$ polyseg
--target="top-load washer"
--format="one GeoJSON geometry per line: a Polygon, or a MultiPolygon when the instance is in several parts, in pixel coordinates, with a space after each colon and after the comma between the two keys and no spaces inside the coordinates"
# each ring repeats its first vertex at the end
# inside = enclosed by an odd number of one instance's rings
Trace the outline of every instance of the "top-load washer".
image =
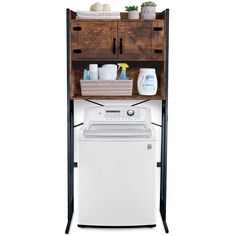
{"type": "Polygon", "coordinates": [[[87,108],[85,112],[84,125],[80,128],[78,142],[78,226],[102,226],[106,227],[149,226],[155,226],[156,222],[157,184],[157,161],[159,161],[160,155],[159,135],[156,130],[152,127],[150,109],[142,107],[118,106],[106,106],[104,107],[95,107],[87,108]]]}

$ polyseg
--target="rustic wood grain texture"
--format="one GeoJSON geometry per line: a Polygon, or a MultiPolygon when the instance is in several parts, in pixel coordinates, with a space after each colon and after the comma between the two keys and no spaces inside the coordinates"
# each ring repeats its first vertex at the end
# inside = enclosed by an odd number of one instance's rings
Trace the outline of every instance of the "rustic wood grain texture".
{"type": "Polygon", "coordinates": [[[118,37],[123,39],[123,53],[118,57],[124,59],[128,58],[135,59],[146,59],[163,60],[164,50],[163,46],[164,42],[164,30],[162,26],[163,24],[161,19],[160,21],[155,20],[153,21],[131,21],[133,22],[127,21],[118,23],[118,37]],[[162,50],[162,53],[155,53],[155,50],[162,50]],[[163,29],[160,31],[154,31],[158,27],[163,29]]]}
{"type": "Polygon", "coordinates": [[[76,26],[77,28],[77,21],[75,20],[71,20],[70,25],[70,38],[71,36],[70,41],[70,52],[72,60],[76,60],[76,58],[73,53],[73,50],[78,48],[78,32],[73,30],[76,26]]]}
{"type": "MultiPolygon", "coordinates": [[[[164,61],[164,66],[166,59],[166,46],[165,11],[156,14],[156,20],[128,20],[128,13],[121,13],[121,20],[81,20],[76,18],[76,12],[71,11],[70,16],[71,20],[70,25],[71,34],[70,35],[70,57],[71,61],[84,61],[82,60],[96,61],[100,60],[109,62],[110,61],[124,62],[127,61],[137,62],[143,60],[153,62],[164,61]],[[113,53],[113,39],[116,38],[116,54],[113,53]],[[123,48],[123,53],[120,55],[120,38],[122,38],[123,48]],[[82,53],[74,53],[74,50],[77,50],[80,49],[82,53]],[[78,27],[81,27],[79,31],[78,32],[78,27]],[[77,30],[73,30],[76,26],[77,30]],[[154,29],[158,27],[158,31],[154,29]]],[[[133,78],[133,96],[114,96],[109,96],[89,97],[81,96],[80,80],[83,76],[83,69],[73,68],[72,63],[71,62],[70,67],[71,99],[111,99],[115,100],[120,99],[150,99],[161,100],[165,99],[165,89],[166,83],[165,79],[166,71],[166,67],[160,68],[157,74],[158,80],[158,90],[156,96],[142,96],[138,94],[137,85],[137,80],[140,67],[134,67],[127,69],[127,75],[133,78]]]]}
{"type": "Polygon", "coordinates": [[[79,20],[77,23],[77,27],[81,27],[81,31],[76,31],[77,37],[77,43],[75,49],[80,49],[82,53],[73,53],[73,57],[76,61],[76,59],[86,59],[97,58],[102,59],[107,58],[112,59],[117,58],[117,52],[113,54],[113,39],[117,39],[117,22],[107,21],[104,25],[104,21],[96,21],[88,22],[86,19],[85,21],[79,20]]]}

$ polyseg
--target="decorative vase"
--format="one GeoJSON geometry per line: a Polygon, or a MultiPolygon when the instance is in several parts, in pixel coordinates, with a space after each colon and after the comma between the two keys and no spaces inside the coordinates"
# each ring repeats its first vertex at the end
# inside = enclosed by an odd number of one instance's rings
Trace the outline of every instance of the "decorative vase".
{"type": "Polygon", "coordinates": [[[150,6],[144,6],[146,7],[141,7],[141,18],[147,20],[151,20],[156,19],[156,7],[150,6]]]}
{"type": "Polygon", "coordinates": [[[128,19],[133,20],[139,19],[139,11],[138,10],[134,10],[132,11],[128,11],[128,19]]]}

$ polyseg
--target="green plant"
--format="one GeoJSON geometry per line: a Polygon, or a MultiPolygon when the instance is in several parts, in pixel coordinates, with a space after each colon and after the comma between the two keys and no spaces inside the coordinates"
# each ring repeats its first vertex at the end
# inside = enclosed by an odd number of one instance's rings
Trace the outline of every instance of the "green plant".
{"type": "Polygon", "coordinates": [[[156,7],[157,6],[155,2],[149,1],[142,3],[141,7],[156,7]]]}
{"type": "Polygon", "coordinates": [[[136,5],[132,6],[128,6],[124,7],[126,8],[126,11],[137,11],[138,10],[138,6],[134,6],[136,5]]]}

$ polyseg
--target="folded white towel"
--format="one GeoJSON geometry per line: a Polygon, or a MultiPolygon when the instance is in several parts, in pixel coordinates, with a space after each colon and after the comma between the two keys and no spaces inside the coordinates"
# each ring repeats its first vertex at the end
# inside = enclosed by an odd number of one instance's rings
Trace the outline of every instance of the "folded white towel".
{"type": "Polygon", "coordinates": [[[120,12],[114,12],[116,11],[109,12],[101,11],[97,12],[99,11],[94,12],[96,11],[77,11],[77,15],[84,15],[88,16],[86,15],[93,16],[97,15],[102,16],[120,16],[120,12]]]}
{"type": "Polygon", "coordinates": [[[119,16],[77,16],[78,19],[118,19],[118,20],[122,18],[119,16]]]}
{"type": "Polygon", "coordinates": [[[120,14],[120,12],[101,12],[85,11],[77,11],[77,18],[82,19],[119,19],[117,20],[121,19],[120,14]]]}

